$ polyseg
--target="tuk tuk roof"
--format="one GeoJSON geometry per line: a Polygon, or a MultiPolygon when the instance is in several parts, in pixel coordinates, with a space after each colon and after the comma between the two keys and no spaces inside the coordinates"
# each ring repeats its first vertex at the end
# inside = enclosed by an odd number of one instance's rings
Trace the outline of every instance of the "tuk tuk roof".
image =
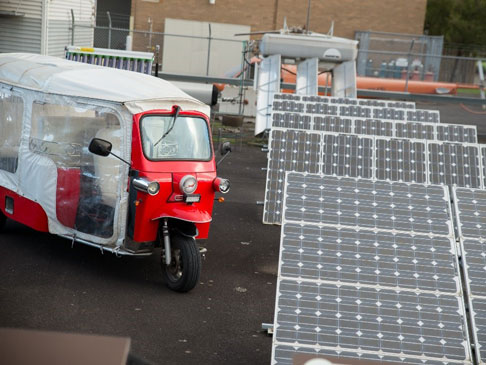
{"type": "Polygon", "coordinates": [[[176,104],[187,110],[196,110],[209,115],[210,107],[193,98],[169,82],[146,74],[94,65],[77,62],[55,57],[24,53],[6,53],[0,55],[0,82],[15,86],[46,93],[96,99],[123,103],[134,113],[152,109],[171,109],[172,105],[176,104]]]}

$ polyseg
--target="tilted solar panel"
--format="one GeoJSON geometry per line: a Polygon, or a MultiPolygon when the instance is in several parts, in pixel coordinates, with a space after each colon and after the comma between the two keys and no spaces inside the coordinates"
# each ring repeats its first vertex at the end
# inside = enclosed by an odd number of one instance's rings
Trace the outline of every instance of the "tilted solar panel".
{"type": "Polygon", "coordinates": [[[450,216],[450,198],[446,187],[294,173],[288,173],[286,179],[279,273],[277,291],[272,358],[272,364],[291,364],[296,354],[326,355],[410,364],[472,363],[460,281],[458,277],[458,261],[450,216]]]}

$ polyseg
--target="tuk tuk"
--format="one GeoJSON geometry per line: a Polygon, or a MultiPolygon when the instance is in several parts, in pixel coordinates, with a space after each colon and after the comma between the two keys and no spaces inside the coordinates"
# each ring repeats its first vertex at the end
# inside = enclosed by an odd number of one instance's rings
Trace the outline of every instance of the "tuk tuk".
{"type": "Polygon", "coordinates": [[[167,286],[173,290],[183,292],[191,290],[198,283],[201,267],[201,252],[206,249],[196,243],[196,239],[207,239],[216,192],[229,192],[229,181],[216,175],[216,165],[209,124],[209,107],[186,94],[168,82],[145,74],[75,62],[63,59],[33,54],[0,54],[0,233],[8,218],[40,231],[51,233],[119,255],[142,256],[151,255],[156,247],[162,247],[161,263],[167,286]]]}

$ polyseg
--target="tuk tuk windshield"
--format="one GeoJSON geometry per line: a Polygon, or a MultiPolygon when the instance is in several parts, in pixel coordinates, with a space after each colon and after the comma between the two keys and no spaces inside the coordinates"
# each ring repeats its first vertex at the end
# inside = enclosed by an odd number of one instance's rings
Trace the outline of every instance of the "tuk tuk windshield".
{"type": "Polygon", "coordinates": [[[211,156],[211,151],[208,126],[204,118],[179,116],[174,120],[174,115],[146,115],[141,120],[141,134],[143,150],[146,157],[150,160],[210,160],[211,156]]]}

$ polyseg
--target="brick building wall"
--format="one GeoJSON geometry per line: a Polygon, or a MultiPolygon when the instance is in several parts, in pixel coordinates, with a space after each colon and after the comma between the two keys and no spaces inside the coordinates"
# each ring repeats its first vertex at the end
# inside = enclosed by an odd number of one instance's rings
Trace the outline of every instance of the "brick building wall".
{"type": "MultiPolygon", "coordinates": [[[[208,0],[132,0],[131,13],[134,19],[134,29],[139,30],[148,30],[148,17],[152,22],[153,32],[164,32],[164,18],[170,18],[234,24],[249,25],[253,31],[269,30],[282,28],[284,16],[289,26],[304,26],[306,21],[307,5],[307,0],[215,0],[215,4],[211,5],[208,0]]],[[[335,23],[334,35],[353,39],[355,30],[369,30],[399,33],[422,34],[427,0],[313,0],[311,7],[310,29],[315,32],[324,33],[328,32],[332,19],[335,23]]]]}

